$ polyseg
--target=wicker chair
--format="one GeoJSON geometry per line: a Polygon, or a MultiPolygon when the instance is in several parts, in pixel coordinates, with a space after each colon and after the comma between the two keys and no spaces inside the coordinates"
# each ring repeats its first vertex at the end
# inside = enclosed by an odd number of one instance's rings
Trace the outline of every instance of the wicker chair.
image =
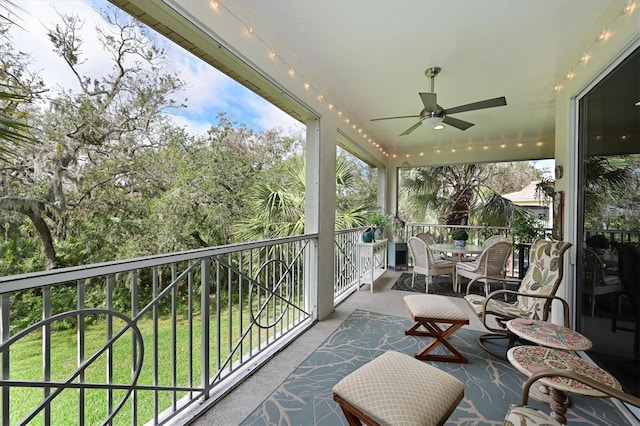
{"type": "Polygon", "coordinates": [[[413,260],[412,287],[414,286],[415,276],[417,273],[426,275],[426,291],[428,294],[428,287],[431,281],[431,276],[446,275],[451,275],[453,279],[455,262],[447,260],[436,259],[433,252],[429,247],[422,239],[415,237],[411,237],[408,241],[408,246],[413,260]]]}
{"type": "Polygon", "coordinates": [[[473,262],[461,262],[456,264],[455,272],[454,285],[455,291],[460,292],[460,277],[464,277],[471,280],[481,277],[485,285],[485,296],[490,293],[489,283],[495,278],[504,278],[506,274],[506,264],[508,259],[512,252],[511,243],[507,241],[497,241],[488,246],[473,262]]]}
{"type": "Polygon", "coordinates": [[[490,333],[481,335],[478,342],[482,348],[489,353],[502,359],[506,359],[506,353],[498,353],[487,348],[485,344],[488,340],[499,339],[508,339],[507,349],[513,346],[516,337],[506,328],[506,321],[517,318],[526,318],[548,320],[553,300],[558,300],[564,308],[565,325],[569,326],[568,311],[568,305],[562,298],[555,296],[563,277],[564,255],[573,244],[563,241],[537,240],[531,247],[531,252],[530,264],[526,274],[522,280],[511,278],[499,278],[484,276],[476,277],[469,283],[465,298],[490,333]],[[470,293],[475,283],[483,283],[482,279],[486,279],[506,283],[520,283],[517,291],[501,289],[484,296],[470,293]],[[516,300],[512,303],[504,300],[505,295],[514,295],[516,300]]]}
{"type": "MultiPolygon", "coordinates": [[[[436,243],[431,233],[426,232],[422,232],[415,235],[415,237],[416,237],[424,241],[427,245],[427,246],[431,246],[435,244],[436,243]]],[[[436,260],[446,260],[447,258],[446,254],[438,252],[433,252],[433,249],[432,251],[433,255],[436,260]]]]}

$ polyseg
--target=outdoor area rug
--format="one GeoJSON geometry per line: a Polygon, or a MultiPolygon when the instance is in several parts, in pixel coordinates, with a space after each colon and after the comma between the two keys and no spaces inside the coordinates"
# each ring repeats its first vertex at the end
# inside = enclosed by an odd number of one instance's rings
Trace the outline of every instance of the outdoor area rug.
{"type": "MultiPolygon", "coordinates": [[[[454,292],[451,278],[447,276],[438,276],[433,278],[432,282],[429,286],[429,294],[435,294],[454,297],[463,297],[466,293],[468,279],[461,283],[460,293],[454,292]]],[[[421,274],[416,274],[414,286],[411,286],[412,277],[412,273],[402,273],[391,288],[393,290],[409,291],[421,293],[425,293],[426,284],[425,275],[421,274]]],[[[473,285],[472,293],[484,295],[484,289],[483,285],[473,285]]],[[[491,292],[502,288],[501,283],[490,283],[491,292]]],[[[509,283],[507,289],[514,290],[518,287],[509,283]]]]}
{"type": "MultiPolygon", "coordinates": [[[[360,310],[356,310],[260,405],[243,421],[242,425],[348,425],[338,405],[333,401],[332,388],[342,378],[374,358],[389,350],[397,351],[412,355],[425,345],[426,338],[404,335],[404,330],[413,324],[410,319],[360,310]]],[[[509,405],[520,401],[521,387],[526,378],[508,363],[491,356],[479,348],[477,342],[478,332],[461,329],[448,340],[469,359],[469,365],[441,362],[426,362],[455,376],[465,384],[465,396],[446,424],[451,425],[501,425],[509,405]]],[[[572,402],[566,415],[569,424],[592,425],[630,425],[628,421],[620,415],[609,400],[571,395],[572,402]]],[[[548,411],[548,407],[532,399],[530,405],[548,411]]]]}

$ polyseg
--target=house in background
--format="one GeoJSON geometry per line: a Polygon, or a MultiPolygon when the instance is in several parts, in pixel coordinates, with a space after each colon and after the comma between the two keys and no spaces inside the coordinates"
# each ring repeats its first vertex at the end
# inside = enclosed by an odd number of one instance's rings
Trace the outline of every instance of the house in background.
{"type": "Polygon", "coordinates": [[[536,197],[536,189],[537,181],[532,181],[521,190],[519,191],[501,195],[517,205],[523,207],[533,215],[537,217],[542,217],[546,218],[545,225],[546,228],[553,228],[553,207],[552,200],[548,198],[542,200],[536,197]]]}

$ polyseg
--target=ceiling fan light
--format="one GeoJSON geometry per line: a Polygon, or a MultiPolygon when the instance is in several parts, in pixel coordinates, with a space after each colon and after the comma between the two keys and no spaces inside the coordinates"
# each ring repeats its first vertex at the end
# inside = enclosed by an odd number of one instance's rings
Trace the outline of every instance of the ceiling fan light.
{"type": "Polygon", "coordinates": [[[423,120],[426,123],[433,126],[443,121],[443,117],[435,116],[430,116],[432,117],[428,117],[423,120]]]}
{"type": "Polygon", "coordinates": [[[441,130],[445,128],[446,127],[442,124],[438,124],[433,127],[434,130],[441,130]]]}

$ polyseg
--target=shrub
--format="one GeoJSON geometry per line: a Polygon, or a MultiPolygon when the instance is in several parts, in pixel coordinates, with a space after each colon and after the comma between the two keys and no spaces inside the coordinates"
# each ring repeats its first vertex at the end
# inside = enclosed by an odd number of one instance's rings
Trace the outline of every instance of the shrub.
{"type": "Polygon", "coordinates": [[[451,237],[454,241],[464,241],[468,240],[469,237],[468,232],[462,229],[457,229],[452,232],[451,237]]]}

